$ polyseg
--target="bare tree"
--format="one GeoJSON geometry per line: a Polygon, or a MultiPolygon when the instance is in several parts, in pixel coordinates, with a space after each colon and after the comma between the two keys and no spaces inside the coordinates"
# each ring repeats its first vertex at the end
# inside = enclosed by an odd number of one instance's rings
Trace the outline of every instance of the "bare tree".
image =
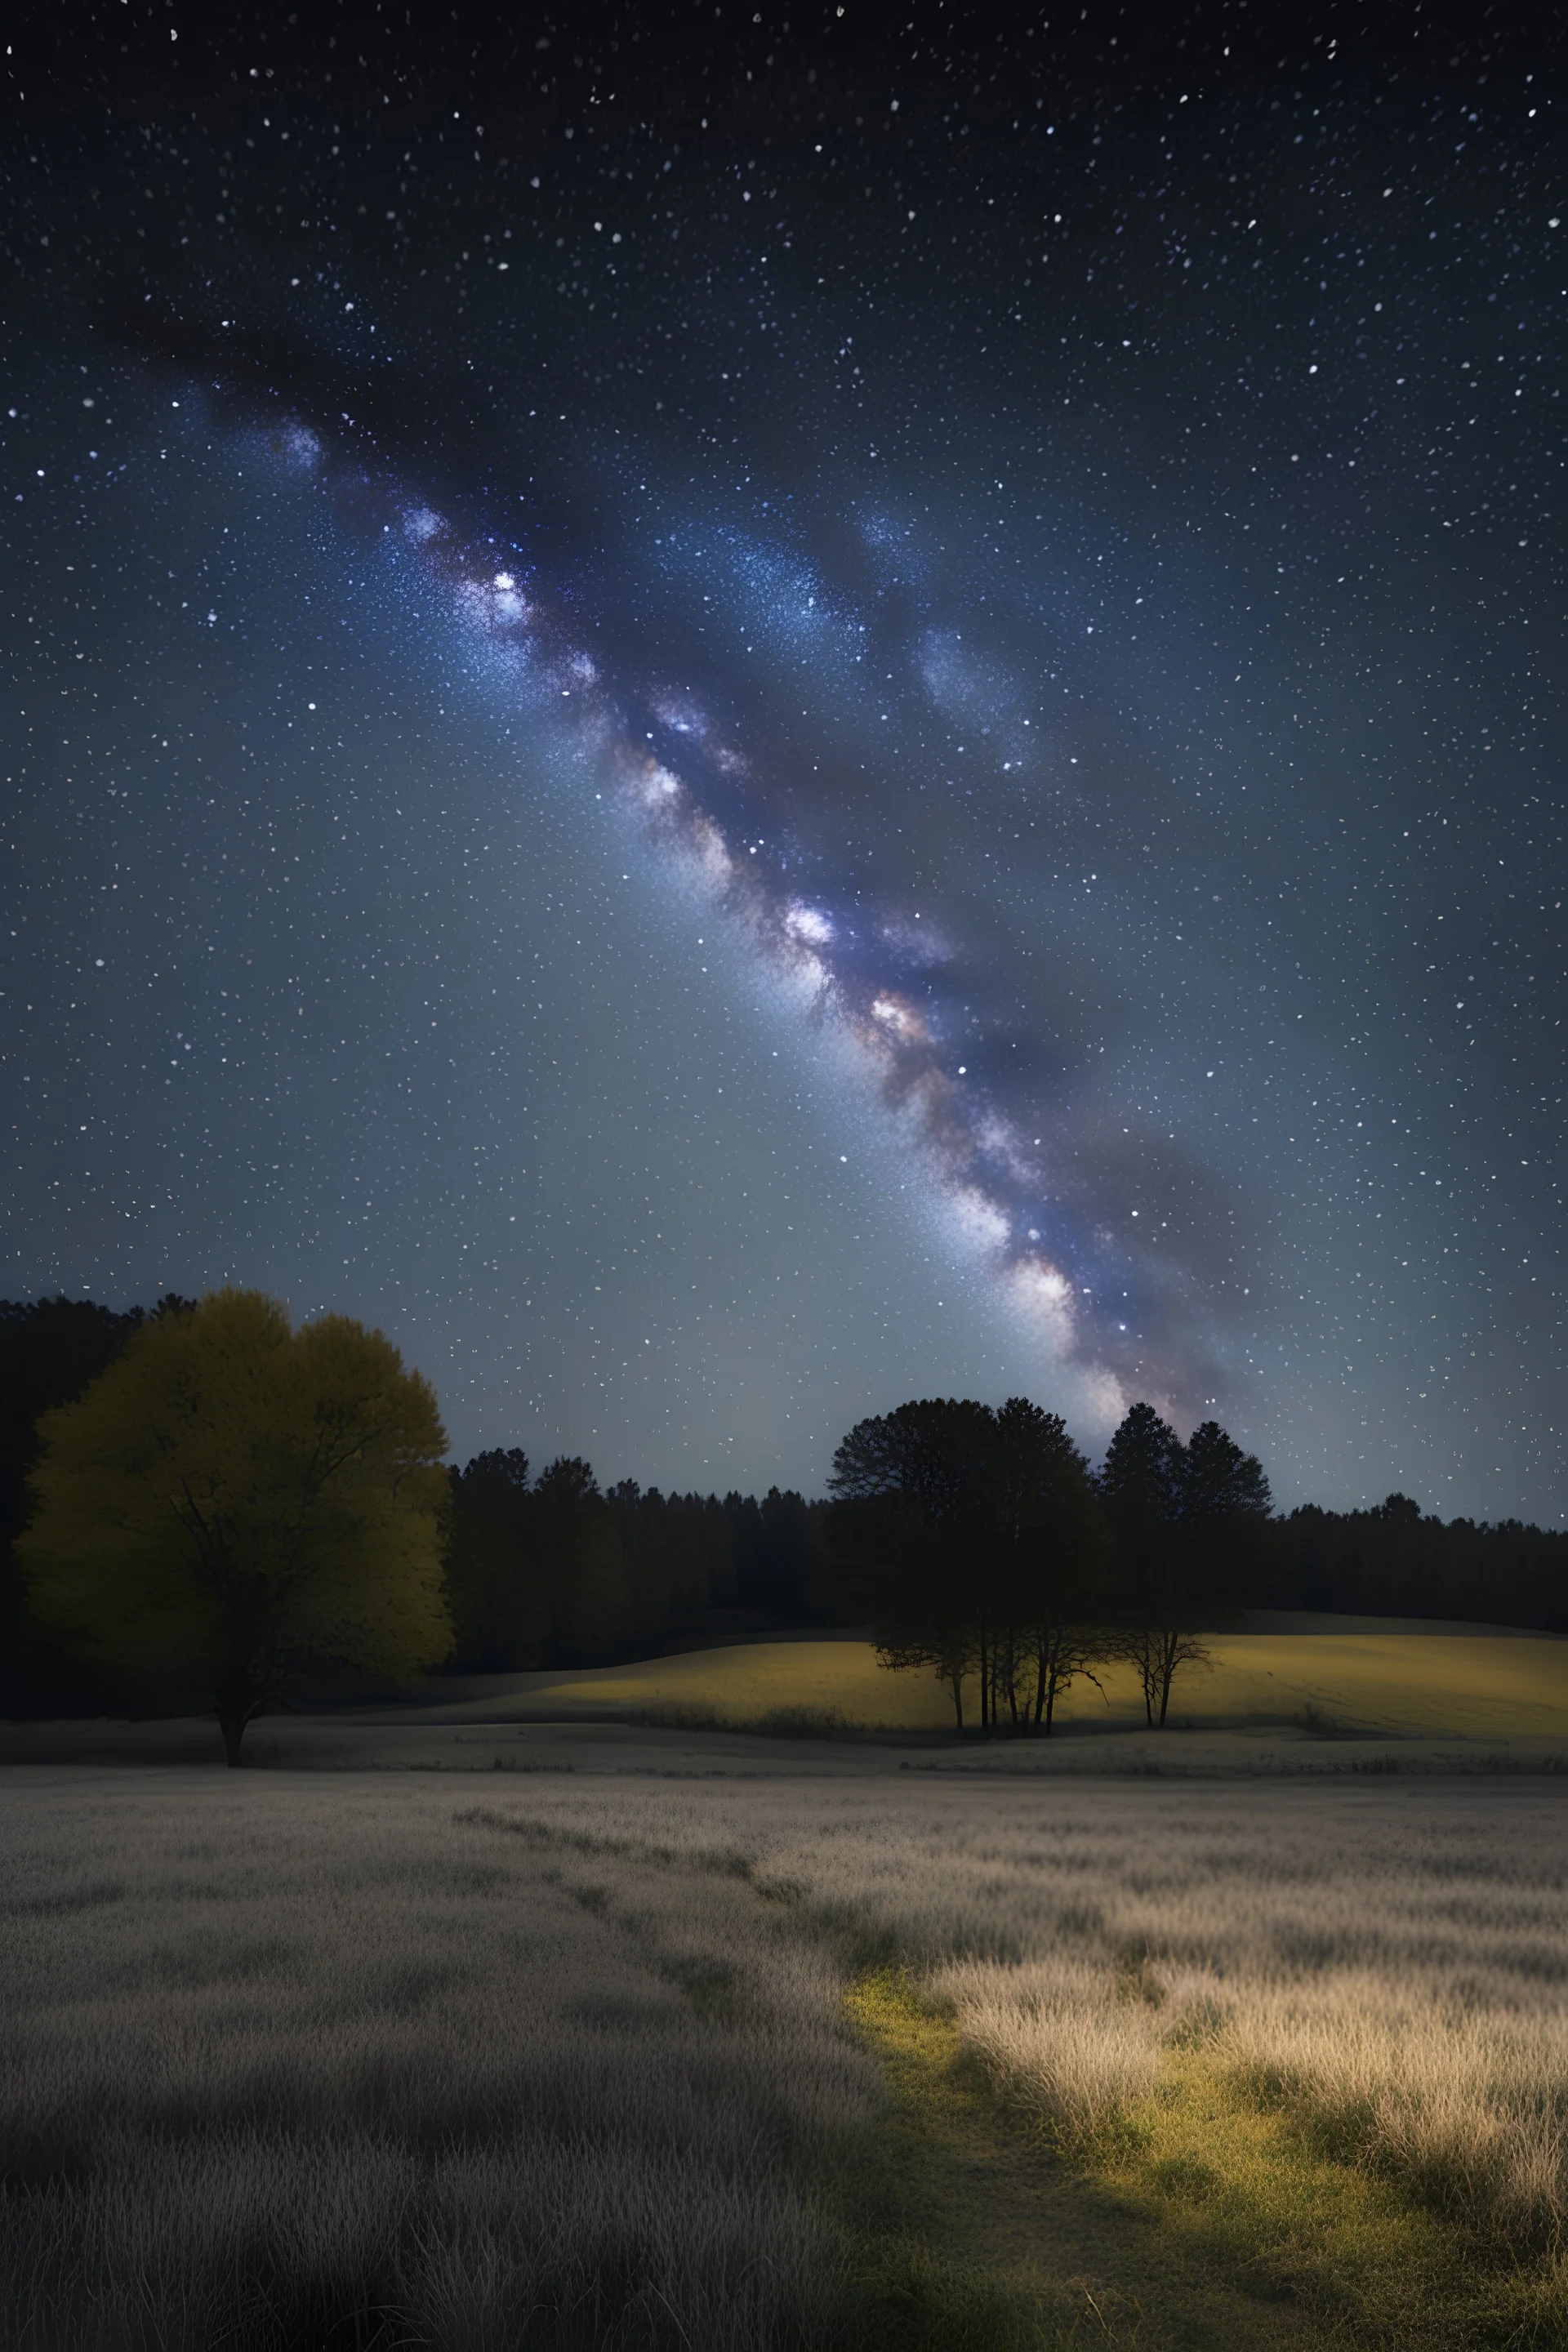
{"type": "Polygon", "coordinates": [[[961,1734],[963,1729],[963,1683],[977,1664],[977,1654],[970,1630],[955,1624],[944,1634],[937,1631],[923,1638],[902,1641],[893,1638],[879,1640],[877,1646],[879,1663],[892,1671],[930,1670],[949,1685],[955,1709],[955,1727],[961,1734]]]}
{"type": "Polygon", "coordinates": [[[1200,1634],[1175,1627],[1131,1627],[1117,1636],[1113,1654],[1130,1662],[1139,1675],[1149,1727],[1163,1728],[1166,1725],[1172,1685],[1181,1666],[1212,1669],[1212,1654],[1200,1634]]]}
{"type": "Polygon", "coordinates": [[[1057,1704],[1078,1679],[1084,1679],[1104,1692],[1094,1668],[1119,1654],[1117,1633],[1106,1627],[1058,1624],[1038,1628],[1034,1643],[1036,1675],[1032,1727],[1046,1737],[1051,1736],[1057,1704]]]}

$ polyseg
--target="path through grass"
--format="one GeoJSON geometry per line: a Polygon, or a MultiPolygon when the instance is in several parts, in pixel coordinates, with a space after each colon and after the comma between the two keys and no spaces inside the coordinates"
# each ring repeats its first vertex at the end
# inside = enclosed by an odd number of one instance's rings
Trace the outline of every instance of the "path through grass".
{"type": "Polygon", "coordinates": [[[879,1971],[858,1979],[847,2001],[856,2035],[879,2056],[893,2096],[893,2115],[876,2161],[837,2188],[854,2221],[851,2257],[868,2303],[872,2340],[931,2352],[952,2346],[978,2352],[1057,2352],[1059,2346],[1135,2345],[1141,2352],[1263,2352],[1276,2347],[1455,2347],[1563,2343],[1562,2303],[1542,2275],[1485,2262],[1468,2263],[1449,2226],[1404,2201],[1391,2186],[1316,2151],[1285,2118],[1250,2105],[1200,2050],[1173,2053],[1160,2092],[1100,2139],[1068,2152],[1054,2147],[1037,2122],[1003,2107],[951,2021],[920,1999],[901,1971],[879,1971]]]}

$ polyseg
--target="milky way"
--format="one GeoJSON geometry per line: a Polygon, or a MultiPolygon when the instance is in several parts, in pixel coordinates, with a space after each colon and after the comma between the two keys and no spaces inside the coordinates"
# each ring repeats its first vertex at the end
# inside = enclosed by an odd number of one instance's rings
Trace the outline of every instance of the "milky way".
{"type": "MultiPolygon", "coordinates": [[[[1144,1321],[1158,1282],[1098,1223],[1090,1205],[1048,1172],[1051,1148],[1026,1126],[1061,1128],[1062,1108],[1036,1086],[1009,1084],[1000,1059],[1018,1040],[993,1034],[989,1072],[963,1039],[973,979],[931,912],[854,887],[798,839],[788,778],[724,735],[694,692],[619,678],[574,641],[565,614],[514,568],[524,541],[497,562],[495,535],[465,545],[447,516],[399,495],[401,486],[350,471],[342,489],[394,508],[382,531],[396,534],[441,583],[533,723],[566,727],[688,885],[740,928],[779,985],[806,1016],[831,1022],[849,1048],[846,1076],[862,1081],[890,1111],[953,1238],[968,1245],[1050,1365],[1077,1360],[1088,1373],[1078,1398],[1097,1426],[1120,1416],[1132,1392],[1105,1367],[1112,1358],[1176,1410],[1194,1347],[1157,1366],[1116,1339],[1144,1321]]],[[[822,742],[827,686],[885,722],[909,689],[889,672],[879,688],[860,679],[868,627],[811,566],[755,538],[721,547],[730,562],[763,574],[763,611],[740,615],[745,627],[800,653],[813,703],[800,715],[822,742]]],[[[993,761],[1026,793],[1046,761],[1045,728],[1014,708],[1019,694],[966,656],[961,632],[922,628],[903,652],[937,717],[995,743],[993,761]]],[[[321,439],[300,422],[276,436],[284,460],[331,480],[321,439]]],[[[888,542],[894,583],[904,534],[869,528],[869,543],[888,542]]],[[[674,569],[682,541],[668,538],[674,569]]]]}
{"type": "Polygon", "coordinates": [[[23,320],[6,445],[17,1001],[11,1286],[125,1294],[232,1276],[383,1316],[437,1377],[459,1440],[582,1446],[611,1475],[818,1484],[840,1425],[910,1391],[1029,1389],[1096,1444],[1127,1400],[1150,1395],[1183,1424],[1216,1411],[1263,1452],[1284,1499],[1375,1497],[1397,1484],[1442,1508],[1562,1516],[1560,243],[1552,73],[1531,24],[1254,27],[1244,9],[1123,30],[917,16],[904,37],[763,17],[694,46],[552,20],[520,47],[476,17],[458,34],[223,26],[171,63],[138,20],[136,74],[67,45],[38,59],[7,153],[23,320]],[[192,1047],[212,1064],[156,1140],[115,1091],[133,1068],[176,1090],[192,1047]],[[82,992],[119,971],[112,1016],[82,992]]]}

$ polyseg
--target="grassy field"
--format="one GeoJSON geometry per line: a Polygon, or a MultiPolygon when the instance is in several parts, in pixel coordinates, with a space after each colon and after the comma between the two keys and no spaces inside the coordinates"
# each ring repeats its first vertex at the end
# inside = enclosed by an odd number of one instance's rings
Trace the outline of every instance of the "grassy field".
{"type": "MultiPolygon", "coordinates": [[[[780,1640],[714,1649],[585,1673],[549,1672],[436,1679],[395,1704],[261,1719],[247,1736],[247,1755],[257,1764],[406,1770],[731,1770],[743,1751],[752,1772],[805,1771],[803,1737],[820,1750],[815,1769],[882,1771],[888,1759],[869,1751],[906,1736],[904,1761],[922,1772],[1212,1775],[1568,1771],[1568,1642],[1482,1632],[1438,1634],[1372,1629],[1214,1636],[1212,1669],[1182,1672],[1167,1731],[1148,1731],[1129,1671],[1106,1669],[1103,1693],[1086,1683],[1069,1695],[1053,1740],[976,1739],[972,1691],[965,1741],[955,1742],[947,1691],[928,1675],[888,1674],[864,1640],[780,1640]]],[[[0,1761],[201,1761],[216,1752],[211,1720],[0,1724],[0,1761]]]]}
{"type": "Polygon", "coordinates": [[[29,2351],[327,2352],[327,2347],[807,2352],[807,2347],[1059,2352],[1065,2347],[1554,2346],[1567,2342],[1568,1816],[1556,1783],[1044,1784],[820,1766],[621,1771],[610,1738],[595,1776],[476,1782],[372,1773],[12,1768],[1,1776],[0,2343],[29,2351]]]}
{"type": "MultiPolygon", "coordinates": [[[[1399,1633],[1217,1635],[1212,1643],[1214,1670],[1183,1675],[1173,1704],[1179,1717],[1211,1727],[1310,1717],[1352,1727],[1442,1737],[1568,1739],[1568,1642],[1489,1634],[1425,1635],[1399,1633]]],[[[536,1717],[707,1710],[735,1723],[757,1724],[782,1708],[836,1714],[850,1723],[882,1727],[951,1728],[952,1698],[931,1676],[883,1671],[867,1643],[800,1641],[711,1650],[580,1675],[528,1677],[514,1704],[536,1717]]],[[[1130,1668],[1103,1671],[1104,1692],[1079,1684],[1065,1704],[1066,1721],[1087,1727],[1141,1721],[1142,1706],[1130,1668]]],[[[494,1700],[472,1704],[474,1715],[500,1712],[494,1700]]]]}

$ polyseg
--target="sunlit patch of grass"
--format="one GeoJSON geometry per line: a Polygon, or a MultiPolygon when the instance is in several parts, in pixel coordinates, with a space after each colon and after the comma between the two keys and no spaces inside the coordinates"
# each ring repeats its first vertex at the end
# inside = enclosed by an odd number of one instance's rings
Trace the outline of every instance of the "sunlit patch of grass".
{"type": "Polygon", "coordinates": [[[973,2147],[968,2145],[973,2094],[958,2086],[963,2058],[951,2021],[914,1997],[903,1970],[886,1967],[858,1978],[847,1995],[846,2012],[856,2039],[877,2054],[892,2094],[889,2116],[875,2133],[856,2140],[827,2182],[827,2201],[844,2234],[849,2305],[856,2315],[858,2340],[880,2351],[1051,2352],[1079,2341],[1068,2297],[1003,2259],[976,2227],[973,2147]]]}
{"type": "Polygon", "coordinates": [[[725,1647],[560,1677],[544,1685],[531,1676],[526,1698],[531,1714],[618,1715],[658,1727],[684,1729],[756,1729],[779,1735],[828,1737],[866,1728],[951,1728],[954,1716],[950,1697],[932,1677],[884,1671],[869,1642],[805,1640],[725,1647]]]}
{"type": "Polygon", "coordinates": [[[1560,2344],[1565,2339],[1562,2273],[1554,2262],[1525,2270],[1459,2234],[1374,2173],[1333,2160],[1285,2115],[1262,2109],[1221,2066],[1206,2040],[1166,2051],[1154,2093],[1079,2133],[1048,2130],[1010,2104],[964,2046],[955,2020],[900,1970],[884,1969],[858,1979],[847,1999],[852,2032],[878,2055],[891,2092],[894,2119],[860,2207],[859,2276],[887,2297],[907,2273],[936,2307],[960,2279],[988,2283],[996,2344],[1116,2343],[1229,2351],[1286,2344],[1440,2347],[1560,2344]]]}
{"type": "MultiPolygon", "coordinates": [[[[1324,1735],[1357,1727],[1409,1736],[1494,1739],[1568,1738],[1568,1654],[1561,1642],[1482,1634],[1458,1636],[1397,1633],[1215,1636],[1212,1670],[1189,1674],[1173,1695],[1174,1717],[1215,1727],[1269,1721],[1324,1735]]],[[[928,1674],[889,1674],[868,1642],[806,1640],[730,1646],[584,1673],[520,1677],[518,1701],[532,1716],[612,1716],[675,1729],[756,1729],[831,1736],[834,1728],[952,1730],[954,1714],[947,1689],[928,1674]]],[[[1061,1719],[1068,1727],[1131,1727],[1142,1722],[1142,1705],[1131,1667],[1112,1664],[1064,1700],[1061,1719]]],[[[971,1692],[965,1719],[973,1727],[978,1704],[971,1692]]],[[[500,1705],[493,1696],[474,1704],[484,1714],[500,1705]]]]}
{"type": "Polygon", "coordinates": [[[1214,1673],[1193,1683],[1179,1703],[1207,1721],[1221,1714],[1295,1714],[1321,1730],[1371,1725],[1405,1734],[1453,1734],[1480,1738],[1562,1738],[1568,1730],[1568,1653],[1561,1641],[1487,1634],[1437,1635],[1402,1633],[1222,1636],[1213,1641],[1214,1673]]]}
{"type": "Polygon", "coordinates": [[[1352,2328],[1392,2342],[1429,2345],[1465,2340],[1449,2330],[1460,2294],[1453,2239],[1431,2217],[1403,2203],[1389,2184],[1321,2156],[1279,2115],[1255,2107],[1219,2071],[1211,2053],[1200,2048],[1167,2053],[1163,2079],[1154,2095],[1128,2111],[1121,2133],[1087,2154],[1089,2170],[1163,2221],[1200,2260],[1245,2274],[1250,2293],[1270,2301],[1295,2300],[1352,2328]]]}

